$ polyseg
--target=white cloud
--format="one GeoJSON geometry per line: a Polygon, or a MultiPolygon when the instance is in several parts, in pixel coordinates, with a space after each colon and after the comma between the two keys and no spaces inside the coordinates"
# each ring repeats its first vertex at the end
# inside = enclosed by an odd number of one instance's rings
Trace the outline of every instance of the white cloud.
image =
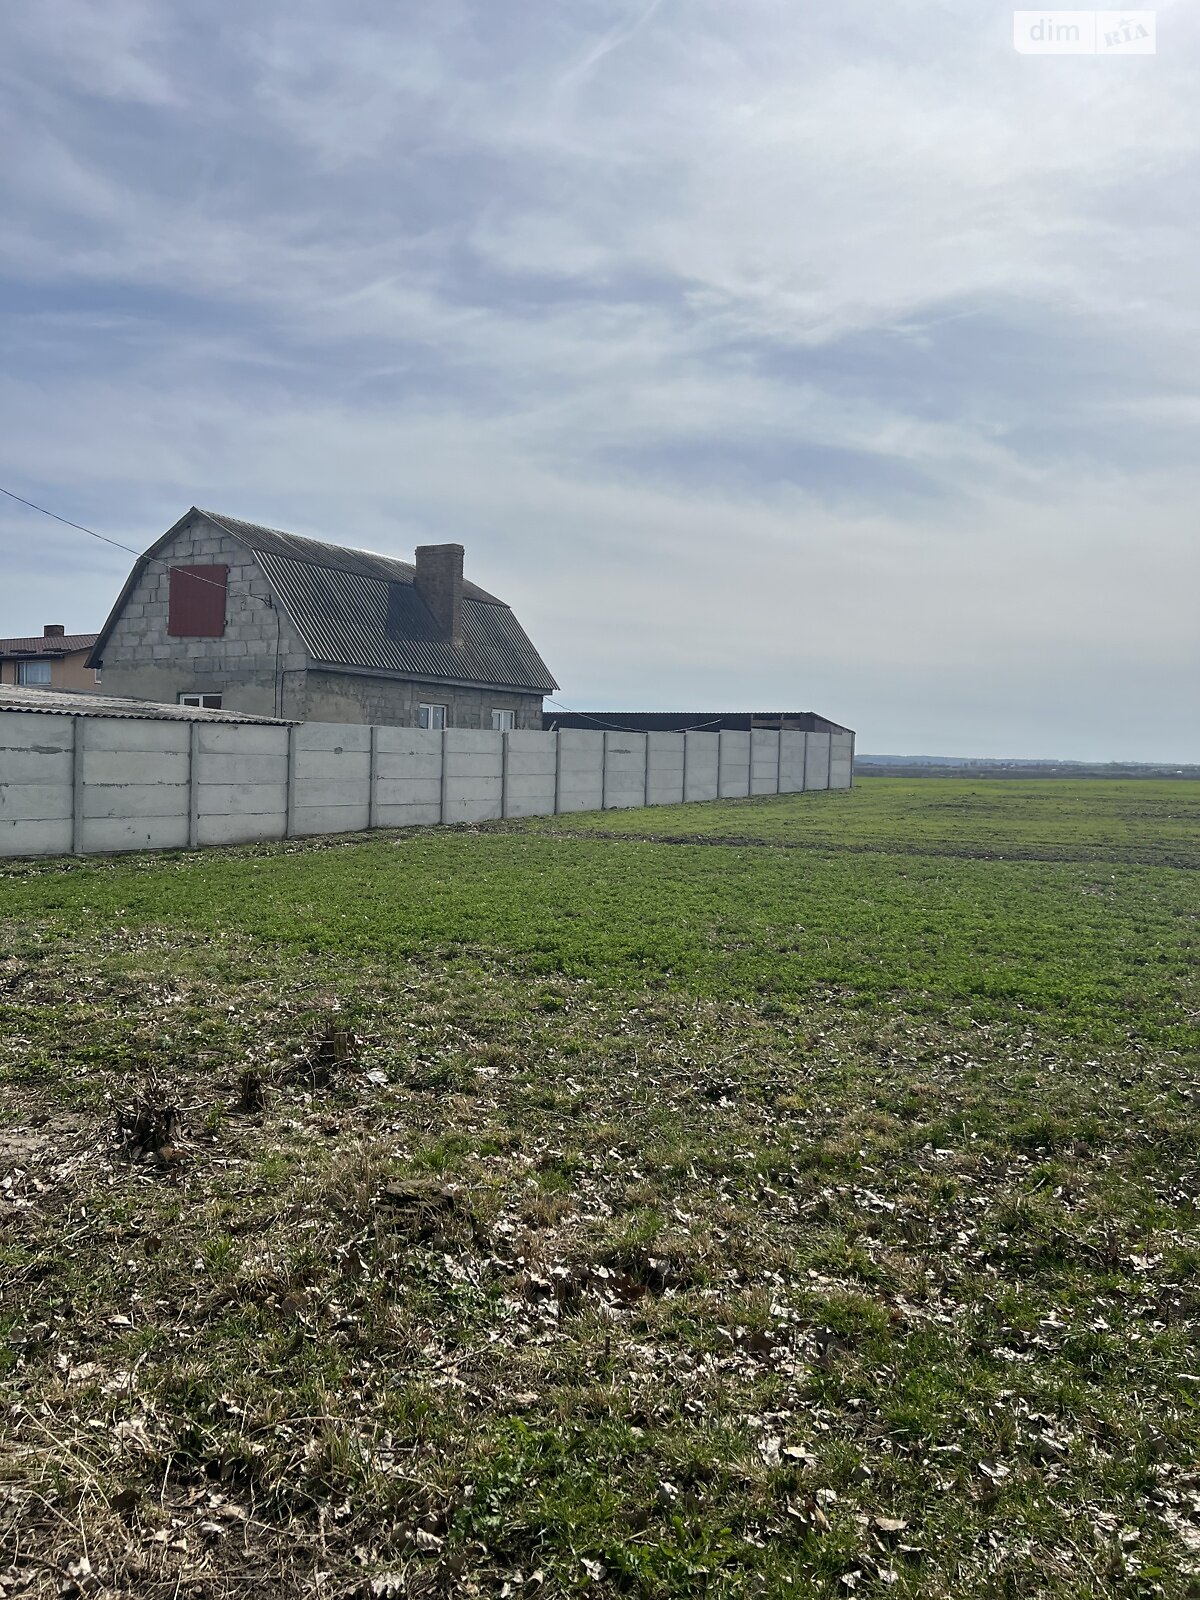
{"type": "MultiPolygon", "coordinates": [[[[399,551],[425,535],[462,535],[479,580],[511,597],[577,701],[812,702],[859,725],[869,746],[966,742],[979,752],[1096,746],[1107,716],[1136,689],[1142,724],[1111,729],[1113,752],[1187,754],[1185,678],[1196,669],[1193,428],[1197,347],[1195,16],[1165,7],[1159,57],[1125,61],[1018,58],[992,6],[850,4],[824,18],[776,0],[727,4],[597,0],[538,13],[458,1],[392,10],[319,0],[195,18],[128,0],[101,8],[57,1],[5,19],[0,84],[8,96],[0,309],[13,358],[0,389],[7,480],[134,544],[148,540],[193,501],[399,551]]],[[[119,571],[106,587],[91,570],[57,576],[74,627],[105,612],[119,571]]],[[[29,572],[4,595],[0,631],[24,631],[32,586],[29,572]]],[[[4,515],[0,548],[24,548],[28,523],[4,515]]]]}

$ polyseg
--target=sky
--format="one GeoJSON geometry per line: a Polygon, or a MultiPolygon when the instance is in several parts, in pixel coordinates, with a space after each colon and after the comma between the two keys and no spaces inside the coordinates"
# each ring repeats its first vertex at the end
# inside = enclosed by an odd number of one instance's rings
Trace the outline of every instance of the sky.
{"type": "MultiPolygon", "coordinates": [[[[0,12],[0,484],[140,550],[194,505],[407,558],[417,542],[462,541],[469,576],[511,603],[575,709],[813,709],[857,729],[860,751],[1104,759],[1200,761],[1200,7],[1161,4],[1154,57],[1028,56],[1014,50],[1012,10],[978,0],[736,0],[205,0],[44,0],[0,12]]],[[[0,635],[99,628],[132,559],[10,502],[0,502],[0,635]]]]}

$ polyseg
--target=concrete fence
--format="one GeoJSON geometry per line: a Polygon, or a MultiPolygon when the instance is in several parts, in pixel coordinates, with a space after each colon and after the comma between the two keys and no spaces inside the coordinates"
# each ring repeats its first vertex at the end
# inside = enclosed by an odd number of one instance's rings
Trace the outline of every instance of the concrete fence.
{"type": "Polygon", "coordinates": [[[657,733],[577,730],[488,732],[313,723],[290,726],[0,712],[0,855],[15,856],[180,848],[409,825],[480,821],[851,786],[854,735],[770,730],[657,733]]]}

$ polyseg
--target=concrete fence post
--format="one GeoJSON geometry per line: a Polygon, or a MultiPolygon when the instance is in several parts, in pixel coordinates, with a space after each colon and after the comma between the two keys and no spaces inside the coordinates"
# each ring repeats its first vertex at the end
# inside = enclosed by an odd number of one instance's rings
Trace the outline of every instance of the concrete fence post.
{"type": "Polygon", "coordinates": [[[189,735],[188,798],[189,804],[188,845],[189,849],[197,849],[199,842],[199,801],[201,753],[200,746],[201,723],[193,721],[190,726],[189,735]]]}
{"type": "Polygon", "coordinates": [[[643,794],[643,807],[649,807],[650,803],[650,749],[652,734],[648,729],[644,737],[644,771],[643,794]]]}
{"type": "Polygon", "coordinates": [[[510,732],[506,729],[502,734],[501,767],[501,819],[507,819],[509,814],[509,773],[510,751],[510,732]]]}
{"type": "Polygon", "coordinates": [[[83,854],[85,778],[86,719],[75,715],[72,719],[73,728],[72,747],[72,854],[83,854]]]}
{"type": "Polygon", "coordinates": [[[828,754],[827,763],[826,782],[825,787],[827,791],[831,787],[832,773],[832,742],[833,734],[829,734],[827,748],[828,754]]]}
{"type": "Polygon", "coordinates": [[[297,789],[297,749],[300,730],[300,725],[292,725],[288,731],[287,754],[287,799],[285,837],[290,838],[295,836],[297,789]]]}
{"type": "Polygon", "coordinates": [[[440,805],[439,820],[443,825],[447,822],[448,793],[447,766],[447,732],[443,726],[441,733],[440,805]]]}
{"type": "Polygon", "coordinates": [[[379,828],[378,777],[378,743],[379,727],[371,724],[369,732],[368,812],[368,830],[379,828]]]}
{"type": "Polygon", "coordinates": [[[782,722],[777,736],[776,745],[776,753],[777,757],[776,766],[776,787],[775,792],[777,795],[781,792],[782,770],[782,722]]]}
{"type": "Polygon", "coordinates": [[[606,729],[602,734],[602,757],[601,810],[607,809],[608,786],[609,738],[609,734],[606,729]]]}
{"type": "Polygon", "coordinates": [[[724,729],[718,729],[716,788],[716,798],[722,798],[722,767],[724,748],[724,729]]]}
{"type": "Polygon", "coordinates": [[[690,734],[686,729],[684,733],[682,788],[681,800],[686,803],[688,796],[689,756],[690,734]]]}
{"type": "Polygon", "coordinates": [[[555,730],[555,759],[554,782],[554,815],[560,814],[561,810],[561,726],[555,730]]]}

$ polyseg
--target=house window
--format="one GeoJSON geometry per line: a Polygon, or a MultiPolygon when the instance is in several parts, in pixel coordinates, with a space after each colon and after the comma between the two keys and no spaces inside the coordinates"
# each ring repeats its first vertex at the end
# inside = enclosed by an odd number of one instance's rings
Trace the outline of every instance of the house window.
{"type": "Polygon", "coordinates": [[[178,704],[208,709],[218,710],[222,708],[222,695],[210,693],[179,693],[178,698],[178,704]]]}
{"type": "Polygon", "coordinates": [[[508,731],[514,728],[514,710],[493,709],[491,713],[491,726],[494,731],[508,731]]]}
{"type": "Polygon", "coordinates": [[[437,704],[420,704],[417,725],[422,728],[437,729],[444,729],[446,725],[446,706],[437,704]]]}
{"type": "Polygon", "coordinates": [[[36,686],[49,686],[51,682],[51,671],[52,665],[50,660],[21,661],[18,665],[18,682],[23,685],[36,686]]]}
{"type": "Polygon", "coordinates": [[[96,684],[100,684],[102,681],[102,669],[98,667],[94,669],[94,680],[96,684]]]}
{"type": "Polygon", "coordinates": [[[169,575],[168,635],[172,637],[222,637],[225,631],[227,566],[221,565],[171,567],[169,575]]]}

